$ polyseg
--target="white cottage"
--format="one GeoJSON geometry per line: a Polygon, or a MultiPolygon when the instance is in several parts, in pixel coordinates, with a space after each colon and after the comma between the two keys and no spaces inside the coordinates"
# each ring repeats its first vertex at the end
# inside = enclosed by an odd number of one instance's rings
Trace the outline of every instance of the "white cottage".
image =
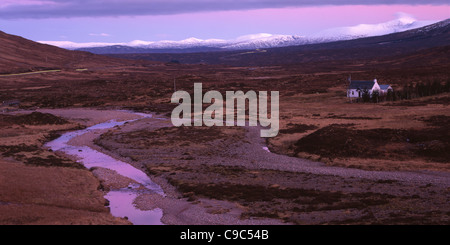
{"type": "Polygon", "coordinates": [[[363,94],[364,90],[367,90],[370,96],[372,96],[373,91],[377,90],[379,93],[381,89],[379,83],[378,85],[377,79],[372,80],[374,81],[362,81],[354,80],[350,81],[350,84],[347,90],[347,97],[352,98],[361,98],[363,94]]]}

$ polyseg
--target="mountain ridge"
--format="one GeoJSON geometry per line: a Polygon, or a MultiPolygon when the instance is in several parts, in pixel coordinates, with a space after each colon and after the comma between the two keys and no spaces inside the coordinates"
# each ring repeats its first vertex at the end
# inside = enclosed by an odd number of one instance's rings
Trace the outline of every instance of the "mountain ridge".
{"type": "Polygon", "coordinates": [[[149,41],[136,40],[128,43],[96,43],[80,43],[51,41],[43,42],[49,44],[75,50],[86,51],[98,54],[142,53],[177,53],[200,52],[223,51],[254,49],[283,47],[322,43],[376,36],[399,32],[425,26],[429,22],[419,21],[407,16],[402,16],[395,20],[377,24],[363,24],[355,26],[330,29],[310,36],[273,34],[261,33],[242,36],[232,40],[212,39],[208,39],[204,40],[193,37],[178,41],[174,41],[166,40],[153,42],[149,41]]]}
{"type": "MultiPolygon", "coordinates": [[[[277,65],[335,61],[340,60],[356,60],[380,59],[393,56],[404,55],[422,50],[450,46],[450,19],[423,27],[406,31],[379,36],[323,43],[261,49],[255,49],[246,51],[240,50],[217,52],[175,53],[152,53],[130,54],[110,54],[109,56],[131,59],[139,59],[166,62],[175,60],[181,63],[194,64],[202,63],[209,64],[218,64],[236,66],[258,66],[277,65]]],[[[448,48],[443,50],[448,52],[448,48]]]]}

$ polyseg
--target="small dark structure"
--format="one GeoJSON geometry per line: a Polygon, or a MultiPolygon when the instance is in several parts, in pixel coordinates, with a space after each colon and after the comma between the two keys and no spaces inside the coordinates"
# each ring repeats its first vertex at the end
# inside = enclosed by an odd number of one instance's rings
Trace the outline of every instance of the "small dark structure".
{"type": "Polygon", "coordinates": [[[18,106],[20,105],[20,101],[18,100],[6,100],[8,101],[3,101],[2,104],[2,106],[18,106]]]}

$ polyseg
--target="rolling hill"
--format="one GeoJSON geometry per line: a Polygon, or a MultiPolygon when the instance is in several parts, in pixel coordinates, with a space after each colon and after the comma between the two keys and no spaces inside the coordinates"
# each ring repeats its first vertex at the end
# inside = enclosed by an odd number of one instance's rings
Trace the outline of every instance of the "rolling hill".
{"type": "Polygon", "coordinates": [[[0,31],[0,73],[15,73],[55,69],[72,69],[101,64],[116,64],[124,62],[123,60],[93,54],[88,52],[76,51],[72,51],[49,45],[39,43],[17,36],[8,34],[0,31]]]}

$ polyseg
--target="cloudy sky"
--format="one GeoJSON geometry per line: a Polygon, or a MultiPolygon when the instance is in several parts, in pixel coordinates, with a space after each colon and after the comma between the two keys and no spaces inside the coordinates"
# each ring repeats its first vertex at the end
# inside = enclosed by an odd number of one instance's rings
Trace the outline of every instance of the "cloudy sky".
{"type": "Polygon", "coordinates": [[[262,33],[304,35],[310,35],[327,29],[360,24],[373,24],[385,22],[395,19],[401,13],[405,13],[420,21],[437,21],[450,18],[450,2],[446,0],[421,1],[417,0],[365,0],[325,0],[321,1],[307,0],[0,0],[0,31],[22,36],[37,41],[107,42],[128,42],[135,40],[157,41],[162,40],[180,40],[192,37],[203,39],[217,38],[222,39],[230,39],[249,34],[262,33]]]}

